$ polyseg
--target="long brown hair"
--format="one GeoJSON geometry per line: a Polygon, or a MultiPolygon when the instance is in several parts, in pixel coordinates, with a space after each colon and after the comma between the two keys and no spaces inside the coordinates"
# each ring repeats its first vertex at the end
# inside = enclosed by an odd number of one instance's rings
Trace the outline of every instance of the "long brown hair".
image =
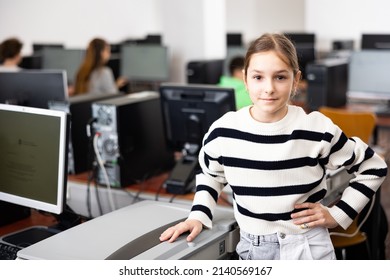
{"type": "Polygon", "coordinates": [[[84,60],[79,69],[76,76],[75,89],[74,95],[87,93],[89,89],[89,81],[91,73],[96,69],[103,67],[105,63],[102,58],[102,51],[107,47],[108,43],[104,40],[100,38],[94,38],[89,44],[85,56],[84,60]]]}

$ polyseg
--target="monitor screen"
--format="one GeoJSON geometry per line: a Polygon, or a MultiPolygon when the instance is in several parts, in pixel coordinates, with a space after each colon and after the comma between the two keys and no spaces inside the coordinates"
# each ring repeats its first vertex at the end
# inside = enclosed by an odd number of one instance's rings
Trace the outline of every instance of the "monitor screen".
{"type": "Polygon", "coordinates": [[[314,33],[310,33],[292,32],[287,32],[283,34],[288,37],[295,45],[301,45],[314,46],[315,44],[315,35],[314,33]]]}
{"type": "Polygon", "coordinates": [[[227,46],[236,46],[240,47],[243,46],[242,34],[240,33],[227,33],[226,36],[227,46]]]}
{"type": "Polygon", "coordinates": [[[348,72],[348,97],[350,98],[372,100],[390,100],[390,81],[388,74],[390,71],[390,50],[363,50],[353,52],[350,57],[348,72]]]}
{"type": "Polygon", "coordinates": [[[183,194],[192,190],[195,188],[194,178],[198,168],[198,161],[197,159],[203,138],[211,124],[227,112],[236,110],[234,88],[224,88],[213,85],[188,85],[162,84],[160,87],[160,99],[164,124],[165,132],[168,148],[174,151],[182,152],[183,156],[176,164],[165,183],[167,193],[183,194]]]}
{"type": "Polygon", "coordinates": [[[66,112],[4,104],[0,104],[0,152],[2,156],[0,163],[0,200],[56,214],[62,213],[64,209],[66,193],[67,155],[67,144],[68,122],[66,112]]]}
{"type": "Polygon", "coordinates": [[[42,69],[46,69],[65,70],[69,84],[74,84],[77,72],[84,58],[85,50],[81,49],[75,49],[53,48],[44,48],[41,53],[42,59],[42,69]]]}
{"type": "Polygon", "coordinates": [[[306,69],[308,64],[315,61],[316,59],[315,47],[296,45],[296,50],[298,59],[299,67],[302,73],[302,79],[307,79],[307,73],[306,69]]]}
{"type": "Polygon", "coordinates": [[[294,44],[296,48],[298,59],[299,66],[302,73],[302,79],[306,79],[306,68],[307,64],[316,60],[315,37],[315,33],[307,33],[291,32],[289,33],[284,33],[284,35],[288,37],[294,44]]]}
{"type": "Polygon", "coordinates": [[[121,76],[127,77],[131,81],[161,82],[168,81],[169,79],[169,72],[168,51],[167,47],[159,45],[146,45],[124,44],[121,49],[121,58],[120,69],[121,76]]]}
{"type": "Polygon", "coordinates": [[[367,49],[390,49],[390,34],[362,34],[361,41],[361,48],[362,50],[367,49]]]}
{"type": "Polygon", "coordinates": [[[3,103],[48,109],[50,101],[62,101],[67,100],[68,96],[67,92],[66,75],[65,71],[55,70],[23,70],[25,71],[13,72],[0,72],[0,103],[3,103]]]}
{"type": "Polygon", "coordinates": [[[212,59],[208,60],[204,60],[192,61],[188,62],[186,71],[187,79],[187,83],[192,84],[211,84],[215,85],[215,84],[219,83],[221,77],[223,73],[224,60],[220,59],[212,59]]]}
{"type": "Polygon", "coordinates": [[[50,48],[64,48],[64,45],[59,43],[33,43],[33,51],[34,53],[39,52],[45,49],[50,48]]]}
{"type": "Polygon", "coordinates": [[[230,76],[231,74],[229,70],[229,66],[232,59],[239,56],[245,58],[247,50],[245,47],[239,46],[229,46],[227,49],[227,53],[225,58],[224,61],[223,70],[223,74],[227,76],[230,76]]]}
{"type": "Polygon", "coordinates": [[[210,85],[188,85],[162,84],[160,87],[161,102],[166,135],[169,146],[177,151],[182,151],[185,144],[194,144],[200,146],[204,135],[208,130],[211,124],[220,117],[227,112],[236,110],[235,103],[234,88],[226,88],[210,85]]]}

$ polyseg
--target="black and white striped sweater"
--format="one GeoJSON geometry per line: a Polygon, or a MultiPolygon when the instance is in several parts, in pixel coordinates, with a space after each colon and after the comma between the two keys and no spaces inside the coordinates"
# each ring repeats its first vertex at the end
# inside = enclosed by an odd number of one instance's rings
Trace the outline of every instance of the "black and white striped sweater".
{"type": "Polygon", "coordinates": [[[229,184],[233,191],[235,217],[241,229],[251,234],[260,235],[281,232],[294,234],[306,231],[293,223],[290,217],[296,203],[307,202],[319,202],[326,195],[327,189],[325,174],[326,169],[334,170],[344,166],[349,172],[353,172],[356,176],[344,192],[340,201],[329,209],[330,213],[343,228],[347,228],[356,216],[360,212],[382,183],[387,173],[386,163],[368,146],[358,138],[348,139],[332,121],[318,112],[306,114],[302,108],[290,105],[286,116],[280,121],[273,123],[259,123],[250,116],[249,106],[235,112],[229,112],[214,123],[204,138],[202,148],[199,154],[199,162],[203,172],[196,176],[197,189],[189,219],[198,219],[207,227],[212,227],[212,218],[218,197],[225,185],[229,184]]]}

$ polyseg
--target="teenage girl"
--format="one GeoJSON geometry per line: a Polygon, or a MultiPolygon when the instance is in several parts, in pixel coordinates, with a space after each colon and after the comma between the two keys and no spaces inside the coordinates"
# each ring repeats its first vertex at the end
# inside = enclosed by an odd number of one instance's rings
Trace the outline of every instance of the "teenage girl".
{"type": "Polygon", "coordinates": [[[213,215],[218,197],[225,185],[229,184],[233,191],[235,217],[241,230],[241,239],[236,249],[240,259],[335,259],[335,255],[328,231],[338,225],[346,229],[373,196],[385,178],[387,171],[386,163],[363,141],[355,137],[349,139],[331,120],[318,112],[307,113],[300,107],[289,105],[289,100],[296,91],[301,75],[298,65],[296,50],[290,40],[279,34],[264,34],[250,45],[246,55],[243,73],[246,86],[253,104],[235,112],[229,112],[215,122],[204,137],[203,146],[199,154],[199,161],[202,171],[196,178],[197,189],[190,214],[187,220],[165,230],[159,240],[172,242],[184,232],[188,232],[187,241],[191,242],[205,228],[211,228],[213,215]],[[330,208],[320,203],[327,191],[326,178],[326,169],[334,170],[343,166],[355,175],[343,193],[340,201],[330,208]]]}

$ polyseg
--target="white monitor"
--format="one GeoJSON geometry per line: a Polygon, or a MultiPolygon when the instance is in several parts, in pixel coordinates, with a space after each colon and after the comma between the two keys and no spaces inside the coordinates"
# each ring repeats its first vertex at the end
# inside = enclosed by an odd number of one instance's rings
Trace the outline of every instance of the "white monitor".
{"type": "Polygon", "coordinates": [[[0,200],[56,214],[62,213],[65,208],[67,172],[68,129],[69,125],[67,113],[60,111],[4,104],[0,104],[0,152],[1,156],[0,165],[0,200]]]}
{"type": "Polygon", "coordinates": [[[362,99],[370,101],[379,101],[381,102],[390,100],[390,80],[388,76],[390,69],[390,50],[362,50],[353,52],[350,58],[348,70],[348,97],[352,99],[362,99]]]}

